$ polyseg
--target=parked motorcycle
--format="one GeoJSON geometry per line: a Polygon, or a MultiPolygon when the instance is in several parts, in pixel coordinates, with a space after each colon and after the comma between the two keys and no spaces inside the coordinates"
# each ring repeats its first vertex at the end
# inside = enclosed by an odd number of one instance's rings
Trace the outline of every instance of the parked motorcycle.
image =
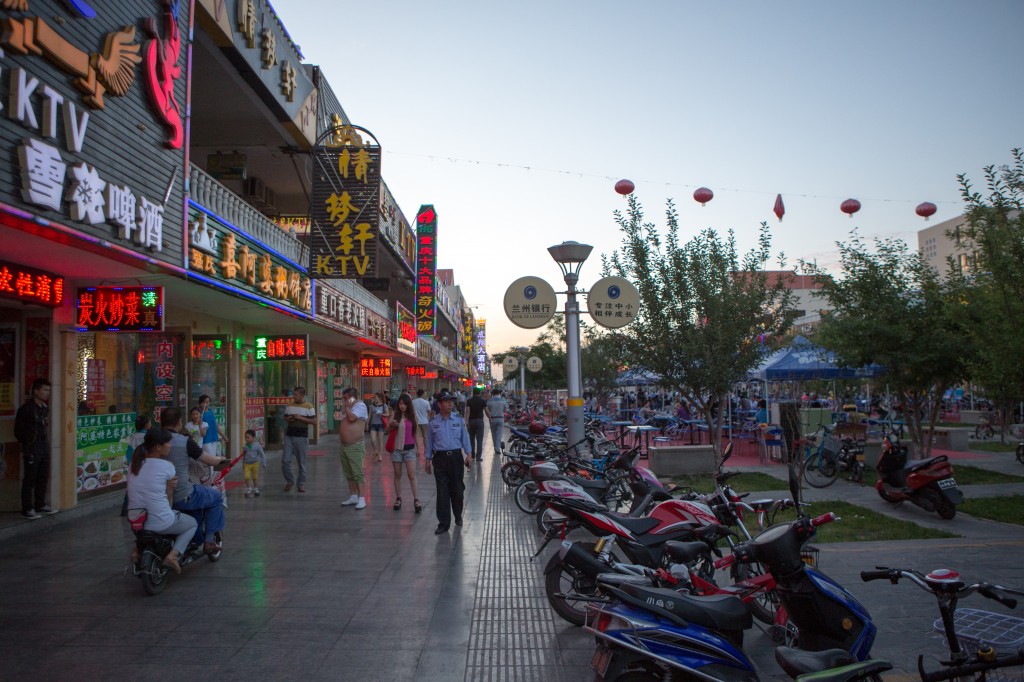
{"type": "Polygon", "coordinates": [[[882,443],[881,455],[876,466],[878,477],[875,487],[882,499],[895,503],[908,501],[947,520],[954,518],[957,506],[965,499],[956,483],[952,466],[945,455],[908,463],[908,449],[899,443],[896,433],[889,433],[882,443]]]}
{"type": "MultiPolygon", "coordinates": [[[[144,528],[147,515],[146,509],[129,509],[126,517],[135,536],[136,560],[130,563],[128,567],[136,577],[140,578],[145,592],[150,596],[160,594],[167,585],[167,577],[173,570],[163,563],[163,559],[171,550],[176,536],[157,533],[144,528]]],[[[216,552],[207,553],[204,548],[204,542],[190,542],[184,553],[177,559],[181,569],[205,556],[212,563],[220,560],[222,553],[222,534],[218,531],[215,535],[218,548],[216,552]]]]}

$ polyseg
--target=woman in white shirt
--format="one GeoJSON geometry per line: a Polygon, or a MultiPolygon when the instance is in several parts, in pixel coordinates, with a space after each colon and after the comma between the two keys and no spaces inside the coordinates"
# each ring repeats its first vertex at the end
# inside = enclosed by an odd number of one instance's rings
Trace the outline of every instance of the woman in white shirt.
{"type": "Polygon", "coordinates": [[[180,575],[181,569],[177,559],[186,549],[197,528],[197,521],[191,516],[171,509],[173,492],[177,482],[174,465],[165,459],[171,446],[172,433],[161,428],[154,428],[147,431],[141,447],[137,448],[133,455],[127,480],[129,509],[147,509],[145,529],[164,535],[177,535],[171,550],[163,559],[163,563],[180,575]]]}

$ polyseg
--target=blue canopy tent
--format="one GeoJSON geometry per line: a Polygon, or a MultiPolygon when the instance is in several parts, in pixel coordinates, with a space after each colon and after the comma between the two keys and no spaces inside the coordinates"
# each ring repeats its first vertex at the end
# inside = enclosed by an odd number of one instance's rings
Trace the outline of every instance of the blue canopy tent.
{"type": "Polygon", "coordinates": [[[748,374],[748,378],[769,381],[795,381],[874,378],[885,374],[885,367],[875,364],[859,368],[840,367],[836,362],[834,353],[812,343],[802,336],[797,336],[791,345],[772,354],[748,374]]]}
{"type": "Polygon", "coordinates": [[[655,385],[660,382],[661,377],[653,372],[639,368],[633,368],[621,373],[616,380],[616,385],[621,386],[644,386],[655,385]]]}

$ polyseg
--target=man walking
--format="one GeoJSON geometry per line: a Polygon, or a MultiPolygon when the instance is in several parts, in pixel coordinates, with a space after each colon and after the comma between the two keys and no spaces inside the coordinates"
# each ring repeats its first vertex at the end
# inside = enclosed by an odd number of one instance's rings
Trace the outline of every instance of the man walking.
{"type": "Polygon", "coordinates": [[[416,397],[412,402],[416,418],[417,426],[425,443],[427,434],[428,422],[432,415],[431,405],[429,401],[424,398],[425,389],[418,389],[416,393],[416,397]]]}
{"type": "Polygon", "coordinates": [[[495,454],[503,454],[503,443],[504,417],[508,407],[508,403],[503,397],[501,389],[495,388],[492,392],[491,398],[486,402],[485,413],[489,421],[492,438],[493,447],[495,454]]]}
{"type": "Polygon", "coordinates": [[[19,442],[22,455],[23,473],[21,492],[22,517],[29,519],[38,519],[44,514],[57,513],[45,502],[50,471],[49,409],[48,404],[52,387],[48,380],[38,377],[32,384],[32,397],[17,410],[15,421],[15,437],[19,442]]]}
{"type": "Polygon", "coordinates": [[[482,461],[482,455],[485,430],[485,419],[486,402],[481,395],[481,389],[474,387],[472,396],[466,403],[464,415],[467,422],[473,452],[477,461],[482,461]]]}
{"type": "Polygon", "coordinates": [[[282,470],[286,482],[284,492],[290,491],[295,482],[293,478],[291,465],[293,457],[297,460],[298,470],[298,492],[304,494],[307,469],[308,426],[315,424],[316,412],[312,405],[305,400],[305,389],[301,386],[296,386],[293,391],[293,402],[287,405],[284,412],[284,418],[287,425],[283,443],[282,470]]]}
{"type": "Polygon", "coordinates": [[[364,482],[363,461],[365,455],[364,434],[369,416],[366,404],[357,398],[356,388],[348,387],[342,392],[344,411],[344,415],[339,426],[339,433],[341,445],[341,464],[351,495],[346,501],[342,502],[342,506],[354,506],[358,510],[364,509],[366,504],[362,488],[364,482]]]}
{"type": "Polygon", "coordinates": [[[471,467],[473,452],[464,420],[458,413],[453,412],[454,395],[443,389],[438,396],[438,413],[430,420],[427,434],[425,470],[429,476],[433,471],[437,488],[436,511],[438,522],[434,535],[439,535],[448,531],[453,513],[457,527],[463,525],[464,467],[471,467]]]}

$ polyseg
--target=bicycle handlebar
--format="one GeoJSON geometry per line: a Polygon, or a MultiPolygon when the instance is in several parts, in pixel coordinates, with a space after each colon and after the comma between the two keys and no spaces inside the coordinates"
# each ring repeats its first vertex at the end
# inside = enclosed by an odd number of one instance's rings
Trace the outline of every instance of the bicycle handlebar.
{"type": "MultiPolygon", "coordinates": [[[[861,580],[867,582],[882,579],[887,579],[893,584],[897,584],[899,580],[904,578],[909,580],[925,591],[935,595],[938,591],[919,572],[907,569],[876,567],[875,571],[861,571],[861,580]]],[[[1017,608],[1017,600],[1003,593],[1008,593],[1024,597],[1024,592],[998,585],[983,582],[969,585],[955,592],[955,596],[960,600],[976,592],[988,598],[998,602],[1011,609],[1017,608]]]]}

